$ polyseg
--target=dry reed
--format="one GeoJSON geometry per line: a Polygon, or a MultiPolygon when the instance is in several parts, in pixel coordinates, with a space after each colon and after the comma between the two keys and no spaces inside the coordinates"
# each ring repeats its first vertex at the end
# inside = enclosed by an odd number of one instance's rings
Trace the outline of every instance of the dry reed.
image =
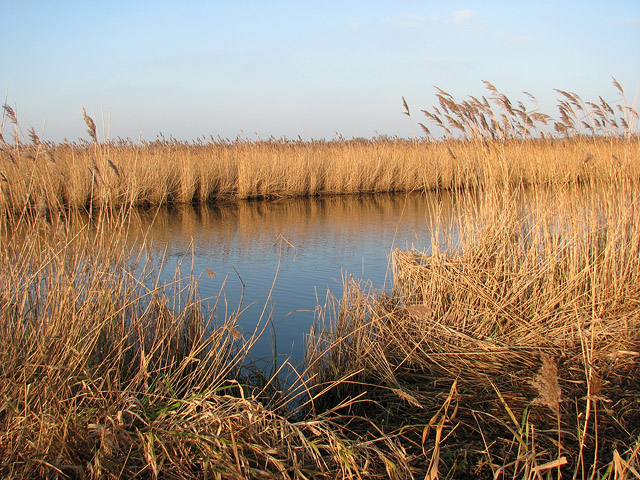
{"type": "Polygon", "coordinates": [[[107,214],[95,221],[36,217],[9,226],[3,231],[0,261],[0,331],[4,339],[0,348],[0,475],[4,478],[326,478],[401,478],[409,475],[401,450],[386,436],[364,437],[339,424],[341,416],[329,415],[294,419],[284,400],[270,396],[269,386],[249,383],[242,363],[260,333],[260,324],[251,336],[238,337],[236,327],[242,304],[219,319],[216,304],[208,307],[200,302],[194,276],[178,277],[168,284],[159,283],[159,273],[142,261],[144,251],[124,246],[133,212],[107,214]],[[113,237],[112,231],[126,232],[113,237]]]}
{"type": "MultiPolygon", "coordinates": [[[[342,378],[350,379],[333,392],[338,399],[368,395],[367,415],[388,426],[385,432],[403,436],[407,445],[440,457],[440,468],[456,474],[534,479],[544,471],[581,478],[613,478],[615,459],[622,454],[630,468],[637,468],[640,416],[637,408],[640,347],[640,232],[637,225],[640,193],[636,182],[617,183],[606,191],[591,187],[529,191],[526,202],[518,192],[496,188],[480,193],[480,203],[458,199],[461,228],[442,245],[442,235],[434,234],[433,253],[395,251],[393,295],[372,293],[355,281],[346,281],[341,301],[328,310],[329,321],[317,323],[311,333],[307,359],[320,383],[342,378]],[[455,384],[455,415],[449,415],[437,440],[424,433],[447,400],[455,384]]],[[[320,409],[331,408],[330,395],[323,398],[320,409]]]]}
{"type": "MultiPolygon", "coordinates": [[[[522,101],[515,104],[486,81],[490,96],[457,102],[448,92],[438,89],[438,107],[422,111],[428,120],[445,133],[445,138],[434,141],[428,128],[419,121],[426,138],[408,140],[384,137],[373,139],[302,141],[274,139],[256,141],[203,138],[188,142],[161,137],[155,141],[134,142],[129,139],[100,139],[94,121],[82,110],[90,141],[55,143],[41,141],[32,129],[27,139],[23,139],[14,110],[5,105],[3,125],[7,119],[14,127],[13,142],[2,141],[0,168],[4,176],[0,205],[5,212],[19,212],[27,208],[47,210],[172,203],[208,202],[218,199],[275,198],[279,197],[450,189],[475,189],[497,182],[513,186],[546,184],[563,185],[628,176],[638,179],[638,123],[636,110],[625,103],[624,92],[614,79],[621,101],[612,105],[600,98],[595,102],[584,101],[576,94],[559,90],[559,118],[555,119],[538,111],[528,111],[522,101]]],[[[413,124],[409,107],[403,98],[403,105],[413,124]]]]}
{"type": "MultiPolygon", "coordinates": [[[[0,327],[4,340],[0,348],[0,474],[6,477],[56,478],[436,478],[440,476],[628,478],[640,469],[638,362],[640,355],[640,233],[638,229],[639,142],[636,110],[624,104],[624,91],[615,81],[622,103],[585,102],[572,92],[560,91],[558,120],[511,101],[488,82],[489,98],[460,101],[438,89],[438,106],[422,113],[445,134],[445,139],[300,141],[159,140],[154,142],[100,139],[94,120],[82,111],[91,141],[46,143],[31,128],[25,141],[14,110],[5,104],[2,125],[12,124],[11,140],[0,130],[0,327]],[[126,247],[135,205],[336,194],[436,190],[454,191],[460,229],[434,234],[432,253],[397,251],[393,256],[395,287],[390,294],[370,291],[348,278],[340,301],[330,297],[310,334],[306,367],[289,393],[271,399],[273,378],[253,384],[241,365],[258,334],[240,338],[235,327],[242,305],[220,318],[201,303],[192,276],[163,286],[140,252],[126,247]],[[78,209],[90,212],[80,223],[73,221],[78,209]],[[286,401],[297,395],[296,411],[286,401]],[[471,190],[474,201],[457,192],[471,190]]],[[[414,128],[409,105],[402,102],[414,128]]],[[[417,122],[427,136],[431,129],[417,122]]]]}

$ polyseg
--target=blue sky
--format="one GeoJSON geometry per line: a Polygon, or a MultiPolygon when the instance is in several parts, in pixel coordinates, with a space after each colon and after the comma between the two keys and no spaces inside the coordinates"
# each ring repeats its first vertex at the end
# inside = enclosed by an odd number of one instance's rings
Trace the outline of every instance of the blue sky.
{"type": "Polygon", "coordinates": [[[202,135],[235,138],[238,134],[249,139],[286,136],[292,138],[370,137],[379,134],[411,136],[408,118],[401,114],[403,95],[420,122],[419,110],[435,104],[435,84],[459,98],[487,93],[481,80],[488,80],[513,100],[526,100],[522,90],[536,95],[546,113],[555,114],[556,88],[577,92],[584,100],[595,100],[599,94],[614,103],[619,99],[610,79],[611,74],[625,87],[630,103],[640,89],[640,1],[389,1],[179,1],[72,1],[0,0],[1,33],[0,82],[7,103],[15,107],[24,131],[31,126],[47,140],[86,137],[81,111],[82,107],[110,132],[111,137],[155,139],[160,132],[186,141],[202,135]]]}

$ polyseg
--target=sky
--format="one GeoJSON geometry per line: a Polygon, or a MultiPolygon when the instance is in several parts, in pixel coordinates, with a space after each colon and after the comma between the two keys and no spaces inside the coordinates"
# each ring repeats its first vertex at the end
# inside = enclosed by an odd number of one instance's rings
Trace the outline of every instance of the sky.
{"type": "Polygon", "coordinates": [[[4,102],[15,108],[23,132],[32,127],[46,141],[87,138],[81,108],[96,120],[102,137],[154,140],[160,135],[189,141],[204,136],[252,139],[274,137],[317,139],[413,135],[408,117],[403,115],[402,96],[407,100],[415,122],[426,122],[420,111],[436,104],[436,85],[462,100],[470,96],[489,95],[482,81],[488,80],[514,102],[521,100],[532,110],[536,108],[521,92],[528,91],[537,98],[544,113],[557,114],[555,88],[576,92],[586,101],[602,97],[613,104],[621,100],[611,81],[611,75],[625,88],[628,104],[640,90],[640,0],[524,1],[248,1],[91,1],[0,0],[0,85],[4,102]]]}

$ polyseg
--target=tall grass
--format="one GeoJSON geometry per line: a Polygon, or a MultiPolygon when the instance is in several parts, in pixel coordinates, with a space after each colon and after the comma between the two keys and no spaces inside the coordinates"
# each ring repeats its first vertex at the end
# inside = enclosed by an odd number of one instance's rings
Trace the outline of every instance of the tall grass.
{"type": "Polygon", "coordinates": [[[375,139],[302,141],[279,139],[256,141],[203,138],[188,142],[163,137],[151,142],[100,138],[94,120],[83,111],[90,141],[54,143],[41,140],[32,128],[24,135],[12,108],[5,105],[0,167],[3,174],[0,204],[4,211],[18,212],[28,208],[44,211],[61,209],[212,201],[218,199],[272,198],[294,196],[478,188],[495,181],[511,185],[576,184],[588,178],[605,180],[622,175],[638,178],[638,163],[634,157],[638,140],[637,111],[626,104],[623,89],[613,80],[620,93],[620,101],[612,106],[601,98],[594,102],[583,101],[577,94],[558,90],[560,117],[556,120],[538,111],[528,111],[522,101],[515,105],[488,82],[489,98],[471,98],[459,102],[441,89],[436,96],[440,105],[423,111],[427,120],[446,133],[444,139],[434,140],[424,123],[418,122],[427,134],[426,138],[409,140],[381,137],[375,139]]]}
{"type": "Polygon", "coordinates": [[[437,95],[439,105],[422,113],[445,131],[445,139],[321,141],[142,141],[100,139],[94,121],[83,111],[90,141],[49,143],[30,130],[24,136],[13,109],[5,105],[1,142],[0,301],[0,475],[10,478],[415,478],[464,477],[509,478],[631,478],[640,468],[639,393],[640,321],[639,142],[636,111],[622,103],[584,102],[574,93],[559,91],[559,120],[512,103],[489,84],[490,97],[459,102],[442,90],[437,95]],[[288,393],[273,388],[278,378],[263,378],[257,384],[242,366],[262,327],[246,339],[235,329],[243,305],[222,309],[201,302],[193,275],[163,285],[141,248],[127,243],[138,204],[433,189],[452,190],[459,228],[433,233],[433,252],[396,251],[393,256],[394,290],[381,294],[347,278],[341,299],[329,298],[309,336],[306,364],[288,393]]]}
{"type": "Polygon", "coordinates": [[[454,235],[434,234],[434,252],[398,251],[393,254],[394,286],[392,294],[375,294],[357,282],[347,280],[343,293],[311,333],[308,354],[317,379],[350,378],[335,390],[336,399],[366,395],[378,407],[366,406],[367,414],[388,426],[387,432],[400,432],[416,452],[427,452],[444,472],[531,479],[546,470],[561,471],[564,476],[582,478],[611,478],[620,457],[638,469],[640,425],[637,406],[640,345],[640,235],[638,224],[640,191],[636,183],[615,186],[606,191],[585,187],[563,191],[538,189],[525,203],[514,191],[484,190],[479,205],[459,198],[459,218],[464,226],[454,235]]]}
{"type": "Polygon", "coordinates": [[[406,469],[401,449],[384,436],[364,438],[340,424],[338,415],[295,418],[280,395],[273,396],[272,378],[261,384],[251,382],[242,364],[261,331],[260,324],[252,335],[242,337],[236,329],[241,303],[221,317],[216,306],[201,304],[193,275],[163,285],[150,264],[142,264],[143,250],[125,248],[126,233],[113,238],[111,231],[126,232],[133,212],[103,216],[99,221],[47,220],[39,215],[4,232],[0,260],[0,410],[0,475],[4,478],[352,478],[362,477],[388,478],[393,464],[401,477],[406,469]]]}
{"type": "MultiPolygon", "coordinates": [[[[456,193],[457,221],[443,223],[442,231],[432,234],[433,252],[397,251],[393,254],[394,287],[391,293],[380,293],[349,277],[340,298],[330,297],[310,335],[306,359],[321,391],[323,383],[346,378],[313,405],[319,411],[336,406],[345,398],[367,398],[367,403],[350,405],[350,412],[374,419],[386,435],[397,436],[413,458],[419,458],[427,478],[634,478],[640,468],[638,361],[640,354],[640,233],[638,226],[640,191],[636,169],[640,151],[637,136],[629,131],[631,121],[637,121],[636,110],[621,106],[625,121],[615,122],[608,104],[585,104],[574,94],[561,91],[561,120],[554,122],[548,117],[529,114],[488,85],[497,110],[484,98],[457,103],[445,91],[438,94],[440,106],[424,113],[445,131],[449,142],[457,134],[456,148],[475,151],[482,173],[471,202],[468,194],[456,193]],[[539,168],[533,168],[536,148],[550,149],[556,157],[543,155],[539,168]],[[541,123],[568,137],[550,140],[549,134],[536,126],[541,123]],[[593,163],[595,150],[600,160],[593,163]],[[446,225],[462,226],[447,230],[446,225]]],[[[451,158],[462,157],[451,146],[451,158]]]]}

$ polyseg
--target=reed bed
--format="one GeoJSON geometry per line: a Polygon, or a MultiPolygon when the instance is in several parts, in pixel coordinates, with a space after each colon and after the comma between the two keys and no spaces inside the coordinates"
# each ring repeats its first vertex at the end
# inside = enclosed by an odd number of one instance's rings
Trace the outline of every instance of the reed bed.
{"type": "MultiPolygon", "coordinates": [[[[528,111],[522,102],[514,104],[487,81],[489,97],[471,98],[459,102],[441,89],[436,96],[440,105],[424,111],[425,123],[418,122],[427,136],[410,140],[396,138],[316,140],[310,141],[279,139],[260,140],[201,138],[191,142],[161,137],[154,142],[99,138],[96,122],[83,111],[89,139],[56,143],[42,140],[32,128],[23,133],[13,108],[5,104],[0,134],[1,208],[6,212],[19,212],[27,208],[43,212],[61,209],[90,209],[116,206],[203,202],[219,200],[451,189],[477,189],[496,182],[511,185],[578,184],[588,179],[608,180],[622,174],[637,179],[640,173],[636,159],[638,134],[637,111],[626,103],[624,92],[614,79],[621,98],[613,105],[600,98],[595,102],[583,101],[577,94],[558,90],[559,117],[555,119],[536,110],[528,111]],[[445,132],[444,138],[434,139],[425,122],[445,132]]],[[[413,125],[410,109],[405,101],[404,105],[413,125]]]]}
{"type": "MultiPolygon", "coordinates": [[[[450,158],[461,159],[467,147],[479,156],[468,165],[478,182],[454,187],[456,215],[431,237],[431,252],[397,250],[392,254],[394,287],[390,293],[373,291],[369,285],[348,277],[340,298],[330,296],[309,336],[307,363],[320,391],[325,382],[346,379],[311,406],[321,412],[348,398],[363,400],[349,405],[349,412],[373,419],[387,435],[397,436],[428,478],[635,478],[640,470],[639,364],[640,352],[640,232],[636,223],[640,213],[640,190],[635,166],[639,158],[636,109],[621,105],[618,110],[627,120],[613,123],[607,103],[584,103],[573,93],[561,91],[559,122],[513,104],[488,83],[498,113],[485,98],[456,103],[444,90],[438,94],[439,106],[423,113],[446,132],[450,158]],[[536,127],[552,125],[559,137],[536,127]],[[605,153],[605,143],[614,148],[605,153]]],[[[406,115],[412,115],[405,101],[406,115]]]]}
{"type": "Polygon", "coordinates": [[[431,459],[431,471],[446,476],[473,476],[501,478],[632,478],[640,465],[640,427],[639,390],[640,326],[640,189],[630,182],[605,191],[598,189],[540,190],[525,202],[515,191],[483,191],[480,203],[458,200],[461,230],[433,234],[434,252],[394,251],[394,288],[392,294],[372,292],[352,279],[346,281],[342,298],[329,302],[325,320],[314,327],[309,340],[308,361],[320,383],[337,378],[350,378],[333,392],[337,398],[357,398],[367,392],[368,403],[363,408],[390,432],[401,432],[410,452],[420,452],[431,459]]]}
{"type": "Polygon", "coordinates": [[[326,478],[383,478],[407,476],[403,452],[391,438],[354,433],[340,416],[328,414],[295,419],[282,394],[274,388],[276,378],[252,383],[244,366],[246,356],[263,329],[259,323],[252,334],[240,335],[236,326],[243,305],[232,306],[208,305],[201,303],[193,275],[160,284],[158,272],[149,263],[140,263],[145,251],[124,246],[126,235],[112,236],[113,231],[127,232],[131,213],[108,215],[87,223],[86,218],[54,220],[35,217],[4,231],[0,263],[0,327],[3,338],[0,347],[0,475],[4,478],[326,478]],[[227,314],[219,317],[218,307],[227,314]]]}
{"type": "Polygon", "coordinates": [[[585,102],[571,92],[560,91],[558,120],[513,103],[488,83],[489,96],[458,101],[439,89],[438,106],[421,113],[445,133],[445,138],[314,141],[201,139],[191,143],[162,138],[154,142],[100,139],[94,121],[83,111],[90,140],[56,144],[40,139],[32,129],[24,136],[13,109],[5,105],[0,142],[0,332],[0,475],[9,478],[538,478],[632,478],[640,469],[640,335],[640,203],[640,144],[636,110],[624,104],[624,93],[619,104],[585,102]],[[194,274],[163,285],[156,267],[145,262],[146,236],[136,248],[128,242],[137,231],[134,206],[265,198],[450,189],[455,213],[450,229],[433,233],[431,252],[397,251],[393,254],[393,291],[378,293],[347,277],[341,299],[329,296],[309,336],[306,362],[289,391],[279,392],[277,377],[253,375],[244,362],[265,325],[259,321],[253,335],[242,336],[236,326],[244,306],[226,305],[222,291],[213,305],[201,302],[194,274]]]}

